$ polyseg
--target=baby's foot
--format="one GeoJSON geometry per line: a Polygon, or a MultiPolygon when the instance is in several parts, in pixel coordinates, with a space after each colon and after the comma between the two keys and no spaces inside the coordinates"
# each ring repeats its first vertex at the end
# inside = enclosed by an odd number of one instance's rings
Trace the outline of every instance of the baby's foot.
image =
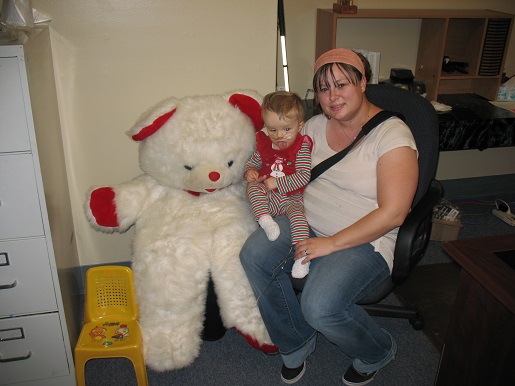
{"type": "Polygon", "coordinates": [[[308,274],[310,262],[308,262],[305,264],[301,264],[301,263],[305,258],[304,256],[304,258],[300,260],[296,260],[292,268],[292,277],[301,279],[302,278],[303,278],[308,274]]]}
{"type": "Polygon", "coordinates": [[[259,218],[258,222],[261,227],[265,232],[267,236],[270,241],[274,241],[279,237],[280,233],[280,228],[279,226],[270,215],[264,215],[259,218]]]}

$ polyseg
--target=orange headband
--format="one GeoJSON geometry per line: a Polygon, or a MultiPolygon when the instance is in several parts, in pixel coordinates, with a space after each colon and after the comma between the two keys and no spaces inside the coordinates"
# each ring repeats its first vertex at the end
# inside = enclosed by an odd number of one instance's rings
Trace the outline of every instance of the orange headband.
{"type": "Polygon", "coordinates": [[[358,55],[353,51],[348,49],[342,48],[337,48],[328,51],[322,54],[316,61],[314,67],[314,73],[316,73],[320,67],[326,64],[331,63],[342,63],[354,66],[364,77],[365,71],[364,66],[362,61],[358,55]]]}

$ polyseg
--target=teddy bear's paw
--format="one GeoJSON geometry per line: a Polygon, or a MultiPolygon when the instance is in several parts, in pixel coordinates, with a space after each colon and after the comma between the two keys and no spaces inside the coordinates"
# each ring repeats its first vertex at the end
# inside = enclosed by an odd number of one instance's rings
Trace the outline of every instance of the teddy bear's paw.
{"type": "Polygon", "coordinates": [[[255,338],[248,334],[246,334],[241,331],[235,327],[234,326],[234,330],[244,337],[250,346],[256,349],[264,352],[268,354],[275,354],[279,352],[279,351],[278,347],[272,344],[262,343],[258,342],[255,338]]]}
{"type": "Polygon", "coordinates": [[[115,195],[113,188],[109,187],[103,187],[92,190],[86,203],[87,206],[86,211],[88,218],[92,224],[108,228],[114,228],[119,226],[116,212],[115,195]]]}
{"type": "Polygon", "coordinates": [[[291,273],[292,277],[301,279],[308,275],[310,262],[308,262],[305,264],[301,264],[302,260],[304,259],[295,261],[294,265],[293,265],[291,273]]]}
{"type": "Polygon", "coordinates": [[[280,233],[280,227],[270,215],[264,215],[259,218],[258,222],[261,227],[265,232],[265,233],[270,241],[274,241],[279,237],[280,233]]]}

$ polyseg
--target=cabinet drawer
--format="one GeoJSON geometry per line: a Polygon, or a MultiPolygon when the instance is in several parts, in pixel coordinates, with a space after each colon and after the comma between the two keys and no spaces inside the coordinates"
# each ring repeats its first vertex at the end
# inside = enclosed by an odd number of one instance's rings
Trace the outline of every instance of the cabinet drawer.
{"type": "Polygon", "coordinates": [[[60,320],[57,313],[5,319],[0,319],[0,386],[18,382],[22,382],[68,375],[70,371],[63,341],[60,320]]]}
{"type": "Polygon", "coordinates": [[[9,155],[0,155],[0,239],[24,237],[27,236],[41,236],[44,234],[40,207],[38,197],[38,190],[35,177],[33,162],[31,154],[11,154],[9,155]]]}
{"type": "Polygon", "coordinates": [[[55,311],[57,307],[45,238],[31,238],[13,241],[0,241],[0,317],[41,312],[55,311]]]}
{"type": "Polygon", "coordinates": [[[17,57],[0,57],[0,83],[1,87],[0,92],[0,152],[26,151],[30,149],[30,144],[28,132],[26,110],[24,104],[19,65],[17,57]]]}

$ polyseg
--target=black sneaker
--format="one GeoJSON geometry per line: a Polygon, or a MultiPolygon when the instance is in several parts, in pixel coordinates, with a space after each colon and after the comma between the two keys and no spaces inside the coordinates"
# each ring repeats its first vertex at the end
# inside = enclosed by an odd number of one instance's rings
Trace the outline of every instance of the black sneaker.
{"type": "Polygon", "coordinates": [[[289,368],[287,367],[283,364],[281,372],[281,380],[286,383],[289,384],[293,384],[300,380],[304,374],[306,369],[306,363],[304,360],[304,363],[300,366],[296,368],[289,368]]]}
{"type": "Polygon", "coordinates": [[[350,386],[354,386],[365,385],[372,381],[378,370],[368,373],[361,373],[354,369],[355,368],[351,365],[347,370],[344,375],[342,380],[344,384],[350,386]]]}

